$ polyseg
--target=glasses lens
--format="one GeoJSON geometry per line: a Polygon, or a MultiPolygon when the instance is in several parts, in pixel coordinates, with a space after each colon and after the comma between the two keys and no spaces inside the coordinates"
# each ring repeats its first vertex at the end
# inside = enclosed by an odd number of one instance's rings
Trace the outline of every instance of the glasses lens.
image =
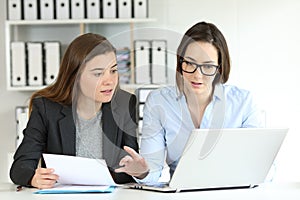
{"type": "Polygon", "coordinates": [[[194,64],[190,62],[186,61],[185,60],[182,64],[182,70],[186,72],[193,73],[196,69],[198,67],[194,64]]]}
{"type": "Polygon", "coordinates": [[[213,65],[202,65],[201,68],[202,73],[206,75],[214,75],[216,71],[217,67],[213,65]]]}

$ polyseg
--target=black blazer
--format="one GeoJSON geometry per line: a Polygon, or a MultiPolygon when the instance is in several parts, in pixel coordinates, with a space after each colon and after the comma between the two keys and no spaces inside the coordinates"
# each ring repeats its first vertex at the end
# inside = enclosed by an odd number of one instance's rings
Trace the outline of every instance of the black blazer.
{"type": "MultiPolygon", "coordinates": [[[[16,184],[30,186],[31,180],[34,174],[40,159],[43,153],[47,153],[69,155],[76,155],[76,130],[72,112],[72,106],[65,106],[42,97],[34,99],[32,111],[26,129],[23,130],[24,138],[14,156],[14,160],[10,170],[10,179],[16,184]]],[[[134,182],[132,177],[124,173],[115,173],[114,169],[119,167],[119,160],[127,154],[123,149],[124,144],[138,151],[138,146],[136,136],[137,132],[136,111],[136,96],[119,89],[118,89],[111,102],[102,104],[102,128],[104,133],[103,138],[103,157],[106,161],[113,178],[116,183],[121,183],[134,182]]],[[[45,167],[45,164],[42,158],[42,166],[45,167]]]]}

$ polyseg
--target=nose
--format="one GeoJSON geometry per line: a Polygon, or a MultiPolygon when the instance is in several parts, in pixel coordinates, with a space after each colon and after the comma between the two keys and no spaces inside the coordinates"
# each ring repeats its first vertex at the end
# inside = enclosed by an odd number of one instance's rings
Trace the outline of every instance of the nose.
{"type": "Polygon", "coordinates": [[[194,77],[198,78],[202,78],[203,76],[203,75],[199,67],[198,67],[194,73],[193,72],[194,77]]]}
{"type": "Polygon", "coordinates": [[[113,76],[110,72],[109,70],[105,70],[103,74],[103,76],[102,76],[100,81],[105,85],[109,85],[113,83],[113,76]]]}

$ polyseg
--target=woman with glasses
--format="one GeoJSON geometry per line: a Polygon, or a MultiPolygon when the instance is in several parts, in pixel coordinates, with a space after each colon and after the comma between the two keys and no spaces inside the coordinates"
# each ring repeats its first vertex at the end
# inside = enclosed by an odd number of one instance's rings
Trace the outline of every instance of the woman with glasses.
{"type": "Polygon", "coordinates": [[[29,103],[30,117],[26,129],[23,130],[24,138],[17,150],[14,156],[14,161],[10,170],[10,177],[15,184],[39,188],[52,188],[59,178],[54,169],[50,168],[46,168],[42,155],[44,153],[68,155],[100,159],[105,159],[115,183],[120,183],[135,182],[132,177],[124,173],[115,173],[114,169],[119,167],[120,160],[127,154],[123,149],[124,146],[129,146],[133,149],[138,150],[138,146],[136,138],[137,129],[136,116],[136,96],[120,89],[118,82],[119,78],[116,54],[116,50],[110,42],[104,37],[97,34],[87,33],[77,37],[68,47],[63,57],[57,79],[54,83],[42,89],[37,91],[32,95],[29,103]],[[41,160],[41,166],[38,165],[41,160]]]}
{"type": "Polygon", "coordinates": [[[260,111],[254,103],[251,94],[247,91],[234,86],[225,85],[229,77],[230,69],[230,57],[226,41],[223,35],[217,27],[211,23],[201,22],[191,27],[185,34],[177,50],[177,63],[176,86],[165,87],[154,91],[150,93],[144,106],[142,136],[141,144],[140,155],[130,148],[125,147],[125,149],[130,155],[123,158],[120,163],[124,167],[117,169],[117,172],[125,172],[135,177],[137,181],[147,183],[157,182],[166,162],[170,169],[170,176],[172,176],[179,160],[182,154],[186,143],[192,130],[196,128],[206,129],[221,128],[240,128],[261,127],[263,126],[260,120],[260,111]]]}

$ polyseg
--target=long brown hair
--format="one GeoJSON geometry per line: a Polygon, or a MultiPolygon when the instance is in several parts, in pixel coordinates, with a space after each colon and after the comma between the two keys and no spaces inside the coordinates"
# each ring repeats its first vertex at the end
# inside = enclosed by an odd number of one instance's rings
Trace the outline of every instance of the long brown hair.
{"type": "Polygon", "coordinates": [[[217,73],[215,78],[213,82],[213,86],[218,83],[226,83],[229,77],[231,65],[230,64],[230,57],[228,47],[225,38],[221,32],[214,24],[210,23],[203,22],[199,22],[186,31],[177,50],[177,58],[176,79],[176,83],[181,94],[183,90],[182,67],[182,60],[185,54],[187,48],[189,44],[193,43],[198,41],[207,42],[213,45],[217,49],[218,53],[218,57],[219,73],[217,73]]]}
{"type": "Polygon", "coordinates": [[[39,97],[44,97],[54,102],[59,103],[63,105],[72,105],[73,88],[78,74],[83,63],[97,55],[104,54],[108,52],[116,52],[116,50],[108,40],[104,37],[100,35],[91,33],[86,33],[75,38],[68,47],[62,59],[58,75],[56,80],[50,85],[43,89],[37,91],[31,96],[29,104],[29,110],[31,113],[32,107],[33,99],[39,97]],[[97,48],[95,47],[101,45],[101,48],[97,48]],[[98,51],[92,51],[96,48],[98,51]]]}

